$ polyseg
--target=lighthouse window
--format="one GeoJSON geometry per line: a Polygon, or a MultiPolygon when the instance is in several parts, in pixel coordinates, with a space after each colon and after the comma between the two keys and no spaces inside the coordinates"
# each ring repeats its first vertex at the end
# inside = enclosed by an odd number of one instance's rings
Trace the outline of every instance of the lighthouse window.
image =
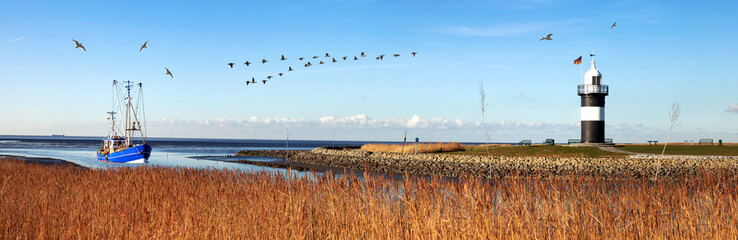
{"type": "Polygon", "coordinates": [[[592,84],[595,85],[600,85],[601,83],[601,76],[592,76],[592,84]]]}

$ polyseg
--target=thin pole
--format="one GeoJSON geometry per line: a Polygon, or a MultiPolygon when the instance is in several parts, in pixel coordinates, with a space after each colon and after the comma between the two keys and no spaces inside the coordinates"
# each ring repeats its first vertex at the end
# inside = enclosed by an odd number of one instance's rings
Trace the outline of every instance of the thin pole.
{"type": "Polygon", "coordinates": [[[286,161],[289,162],[289,128],[286,128],[287,130],[286,147],[286,161]]]}
{"type": "Polygon", "coordinates": [[[580,64],[580,73],[582,81],[582,84],[586,84],[584,82],[583,67],[583,64],[580,63],[579,66],[580,64]]]}

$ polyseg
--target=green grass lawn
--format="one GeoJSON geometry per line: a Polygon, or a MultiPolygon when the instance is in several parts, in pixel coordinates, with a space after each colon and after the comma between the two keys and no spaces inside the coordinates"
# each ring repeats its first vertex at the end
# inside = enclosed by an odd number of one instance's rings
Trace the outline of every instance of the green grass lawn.
{"type": "MultiPolygon", "coordinates": [[[[715,155],[738,156],[738,146],[734,145],[728,146],[706,145],[668,145],[666,148],[665,154],[685,155],[715,155]]],[[[639,153],[661,154],[664,146],[662,145],[635,145],[631,146],[617,147],[622,150],[639,153]]]]}
{"type": "MultiPolygon", "coordinates": [[[[628,155],[626,154],[614,153],[601,150],[595,147],[567,147],[555,145],[554,146],[544,145],[536,145],[532,146],[495,146],[489,147],[490,154],[496,156],[519,156],[542,157],[586,157],[590,158],[609,157],[623,157],[628,155]]],[[[474,155],[487,155],[487,152],[484,146],[466,146],[466,151],[442,153],[445,154],[474,155]]]]}

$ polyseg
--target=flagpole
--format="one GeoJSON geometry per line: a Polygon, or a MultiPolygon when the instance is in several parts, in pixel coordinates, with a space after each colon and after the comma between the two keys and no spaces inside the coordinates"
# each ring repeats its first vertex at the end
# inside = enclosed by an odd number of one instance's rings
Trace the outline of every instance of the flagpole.
{"type": "Polygon", "coordinates": [[[580,62],[579,67],[579,71],[582,77],[582,84],[584,84],[584,66],[581,66],[585,64],[582,64],[580,62]]]}

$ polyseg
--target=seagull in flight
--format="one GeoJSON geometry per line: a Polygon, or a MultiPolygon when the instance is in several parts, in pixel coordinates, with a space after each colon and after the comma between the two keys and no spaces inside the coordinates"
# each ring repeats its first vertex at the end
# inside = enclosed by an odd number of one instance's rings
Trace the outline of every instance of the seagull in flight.
{"type": "Polygon", "coordinates": [[[401,55],[399,54],[393,54],[394,57],[399,57],[401,55]]]}
{"type": "Polygon", "coordinates": [[[337,62],[335,58],[332,58],[332,62],[335,62],[333,63],[337,62]]]}
{"type": "Polygon", "coordinates": [[[290,66],[288,70],[289,71],[293,71],[293,68],[290,66]]]}
{"type": "Polygon", "coordinates": [[[285,60],[287,59],[283,56],[285,55],[282,55],[280,60],[284,61],[285,60]]]}
{"type": "Polygon", "coordinates": [[[244,64],[247,66],[249,66],[251,63],[248,61],[247,60],[244,64]]]}
{"type": "Polygon", "coordinates": [[[319,57],[318,56],[314,56],[311,58],[315,59],[319,57]]]}
{"type": "Polygon", "coordinates": [[[319,64],[324,64],[324,62],[322,61],[320,61],[319,64]]]}
{"type": "Polygon", "coordinates": [[[267,76],[267,79],[271,80],[270,79],[274,76],[269,75],[271,76],[267,76]]]}
{"type": "Polygon", "coordinates": [[[354,55],[354,60],[358,60],[359,59],[355,56],[354,55]]]}
{"type": "Polygon", "coordinates": [[[383,57],[386,55],[383,54],[379,56],[378,55],[377,60],[383,60],[383,57]]]}
{"type": "Polygon", "coordinates": [[[251,83],[254,84],[256,83],[255,79],[253,76],[252,79],[251,83]]]}
{"type": "Polygon", "coordinates": [[[263,84],[266,84],[267,80],[262,80],[263,84]]]}
{"type": "Polygon", "coordinates": [[[165,75],[169,75],[172,79],[173,77],[173,76],[171,72],[168,68],[165,67],[166,73],[165,75]]]}
{"type": "Polygon", "coordinates": [[[245,82],[247,86],[250,84],[250,81],[247,81],[245,82]]]}
{"type": "Polygon", "coordinates": [[[326,59],[327,57],[331,57],[332,56],[328,53],[325,54],[326,59]]]}
{"type": "Polygon", "coordinates": [[[76,45],[75,49],[76,48],[80,48],[84,50],[85,51],[86,51],[85,47],[79,42],[73,39],[73,41],[76,45]]]}
{"type": "Polygon", "coordinates": [[[235,63],[231,63],[233,62],[226,64],[229,65],[232,69],[235,63]]]}
{"type": "Polygon", "coordinates": [[[362,51],[360,57],[366,57],[365,53],[362,51]]]}
{"type": "Polygon", "coordinates": [[[269,61],[265,59],[261,59],[263,60],[261,61],[263,64],[269,61]]]}
{"type": "Polygon", "coordinates": [[[411,54],[412,54],[414,58],[417,53],[418,52],[412,52],[411,54]]]}
{"type": "Polygon", "coordinates": [[[345,56],[344,55],[343,60],[345,60],[349,57],[347,56],[345,56]]]}
{"type": "Polygon", "coordinates": [[[302,57],[297,58],[301,61],[305,58],[303,57],[302,57]]]}
{"type": "Polygon", "coordinates": [[[147,45],[148,41],[147,41],[141,46],[140,51],[140,52],[145,48],[147,48],[147,45]]]}
{"type": "Polygon", "coordinates": [[[547,40],[554,40],[550,38],[552,37],[551,36],[554,34],[549,34],[545,37],[543,37],[538,41],[547,40]]]}
{"type": "Polygon", "coordinates": [[[611,28],[612,30],[615,26],[616,28],[617,21],[616,21],[612,24],[611,28]]]}
{"type": "Polygon", "coordinates": [[[283,75],[283,73],[278,73],[278,74],[281,78],[283,75]]]}

